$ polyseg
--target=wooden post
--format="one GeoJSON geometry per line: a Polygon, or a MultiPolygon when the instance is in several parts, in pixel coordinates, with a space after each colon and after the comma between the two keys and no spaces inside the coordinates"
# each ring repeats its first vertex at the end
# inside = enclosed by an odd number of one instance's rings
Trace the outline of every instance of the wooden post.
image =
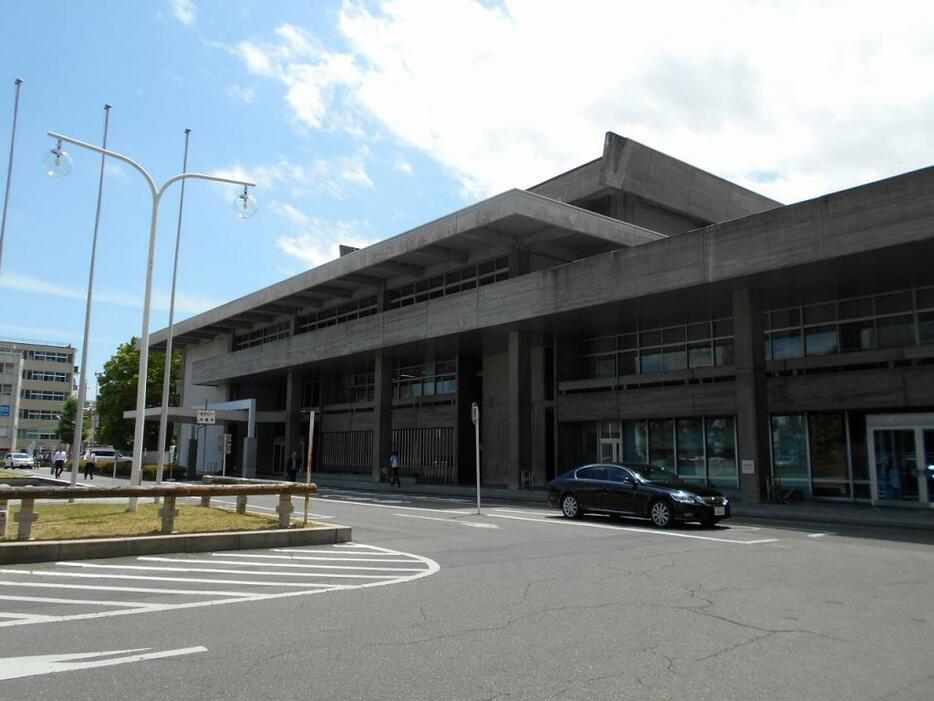
{"type": "Polygon", "coordinates": [[[241,514],[245,514],[247,505],[247,495],[238,495],[236,505],[236,513],[241,514]]]}
{"type": "Polygon", "coordinates": [[[294,509],[291,498],[291,492],[284,491],[280,493],[279,503],[277,510],[279,517],[279,529],[287,529],[290,525],[291,515],[294,509]]]}
{"type": "Polygon", "coordinates": [[[210,503],[211,497],[212,496],[208,495],[206,496],[202,496],[200,500],[200,505],[201,507],[210,508],[210,503]]]}
{"type": "Polygon", "coordinates": [[[21,506],[17,516],[18,527],[17,540],[27,540],[31,539],[31,531],[32,523],[38,519],[38,515],[34,513],[34,499],[29,498],[21,500],[21,506]]]}
{"type": "Polygon", "coordinates": [[[176,496],[173,494],[166,494],[163,505],[159,512],[162,519],[161,533],[167,535],[172,533],[174,529],[174,522],[180,511],[175,508],[176,496]]]}

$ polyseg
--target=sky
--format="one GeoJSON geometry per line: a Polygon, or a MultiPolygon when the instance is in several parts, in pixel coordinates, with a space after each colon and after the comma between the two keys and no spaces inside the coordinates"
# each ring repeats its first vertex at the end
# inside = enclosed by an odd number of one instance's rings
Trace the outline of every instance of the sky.
{"type": "MultiPolygon", "coordinates": [[[[276,0],[98,0],[94,1],[8,0],[4,5],[4,41],[0,46],[0,184],[5,182],[16,76],[23,79],[10,201],[0,274],[0,337],[81,345],[100,157],[68,146],[75,166],[68,177],[50,180],[41,169],[41,155],[54,145],[46,130],[100,144],[105,103],[112,104],[108,146],[142,163],[159,183],[181,171],[185,128],[191,128],[189,170],[256,181],[257,215],[243,222],[233,215],[233,188],[192,180],[186,188],[175,319],[183,319],[335,258],[339,244],[368,245],[513,187],[526,188],[601,155],[604,132],[613,131],[788,204],[931,165],[934,156],[934,4],[927,2],[768,2],[754,1],[663,2],[504,0],[276,0]]],[[[142,177],[124,164],[108,161],[105,172],[89,352],[89,385],[120,343],[140,334],[151,200],[142,177]]],[[[177,184],[162,201],[154,271],[152,332],[167,325],[179,192],[177,184]]]]}

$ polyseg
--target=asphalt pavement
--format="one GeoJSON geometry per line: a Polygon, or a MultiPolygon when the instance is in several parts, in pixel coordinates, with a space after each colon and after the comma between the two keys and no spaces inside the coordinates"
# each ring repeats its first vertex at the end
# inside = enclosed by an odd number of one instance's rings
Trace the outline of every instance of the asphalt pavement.
{"type": "MultiPolygon", "coordinates": [[[[542,505],[490,503],[478,517],[472,499],[325,488],[311,503],[316,519],[353,526],[353,544],[272,551],[196,554],[16,566],[0,573],[0,698],[269,699],[547,699],[931,699],[934,695],[933,533],[890,529],[731,521],[709,530],[690,526],[661,532],[640,521],[590,517],[570,522],[542,505]]],[[[274,509],[273,499],[256,499],[253,509],[274,509]]]]}

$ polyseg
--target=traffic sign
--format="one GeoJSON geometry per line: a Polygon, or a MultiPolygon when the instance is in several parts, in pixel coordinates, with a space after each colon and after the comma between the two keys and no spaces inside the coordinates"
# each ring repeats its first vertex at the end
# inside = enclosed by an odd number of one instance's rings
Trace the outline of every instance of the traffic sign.
{"type": "Polygon", "coordinates": [[[198,409],[197,414],[196,423],[200,425],[214,425],[216,422],[216,414],[214,410],[203,409],[205,410],[198,409]]]}

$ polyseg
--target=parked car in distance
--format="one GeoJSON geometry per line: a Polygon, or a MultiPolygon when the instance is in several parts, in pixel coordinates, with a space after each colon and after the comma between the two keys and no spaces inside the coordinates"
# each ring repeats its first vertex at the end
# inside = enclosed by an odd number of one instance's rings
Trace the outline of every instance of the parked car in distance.
{"type": "Polygon", "coordinates": [[[722,493],[712,488],[684,481],[671,471],[653,465],[612,463],[583,465],[562,474],[549,483],[548,498],[550,506],[561,509],[566,518],[578,518],[586,512],[649,518],[656,527],[667,528],[678,522],[696,521],[707,527],[711,527],[721,520],[730,517],[730,502],[722,493]]]}
{"type": "Polygon", "coordinates": [[[19,452],[9,453],[4,457],[4,466],[10,468],[35,468],[35,463],[33,457],[25,453],[19,452]]]}

